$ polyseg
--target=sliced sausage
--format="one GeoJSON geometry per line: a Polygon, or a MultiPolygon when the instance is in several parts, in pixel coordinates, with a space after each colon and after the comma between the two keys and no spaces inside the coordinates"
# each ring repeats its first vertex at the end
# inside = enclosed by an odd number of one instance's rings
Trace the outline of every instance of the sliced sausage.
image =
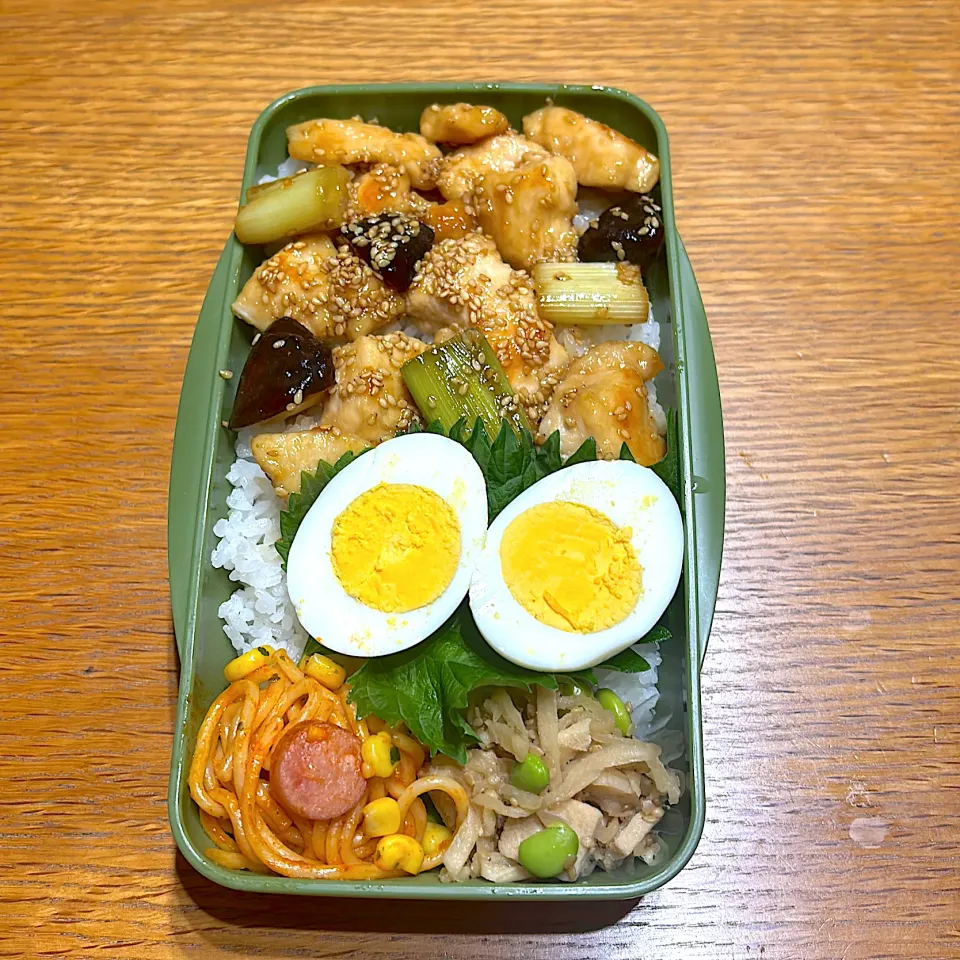
{"type": "Polygon", "coordinates": [[[336,818],[349,811],[362,797],[367,783],[361,773],[361,741],[352,733],[328,722],[309,720],[292,725],[283,733],[272,753],[270,775],[271,793],[288,812],[312,820],[324,820],[336,818]]]}

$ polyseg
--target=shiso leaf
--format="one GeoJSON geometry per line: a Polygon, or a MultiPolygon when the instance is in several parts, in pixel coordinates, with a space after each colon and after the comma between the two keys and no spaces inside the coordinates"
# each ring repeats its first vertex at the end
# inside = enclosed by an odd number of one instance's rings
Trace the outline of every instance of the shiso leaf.
{"type": "Polygon", "coordinates": [[[564,465],[561,457],[560,440],[559,430],[551,434],[539,449],[537,460],[541,471],[544,476],[557,471],[564,465]]]}
{"type": "Polygon", "coordinates": [[[482,639],[469,613],[467,605],[463,604],[449,621],[424,642],[409,650],[384,657],[371,658],[353,675],[348,699],[355,705],[359,717],[374,714],[391,726],[404,722],[415,737],[435,754],[442,753],[462,764],[466,762],[466,748],[478,739],[464,715],[471,692],[486,687],[520,688],[529,691],[535,684],[556,690],[557,680],[554,675],[526,670],[499,657],[482,639]]]}
{"type": "MultiPolygon", "coordinates": [[[[529,433],[522,431],[519,437],[504,420],[496,438],[491,442],[486,429],[476,423],[468,429],[465,419],[460,419],[447,432],[437,420],[425,427],[427,432],[448,437],[466,447],[480,467],[486,483],[488,502],[488,518],[490,522],[517,496],[541,479],[565,466],[597,459],[595,441],[591,438],[585,441],[575,453],[565,461],[561,457],[559,431],[555,431],[539,448],[529,433]]],[[[406,432],[415,433],[424,429],[415,425],[406,432]]]]}
{"type": "Polygon", "coordinates": [[[592,437],[588,437],[581,445],[566,461],[564,466],[570,466],[584,462],[591,462],[597,460],[596,440],[592,437]]]}
{"type": "Polygon", "coordinates": [[[669,408],[666,411],[666,452],[664,457],[651,467],[671,491],[679,503],[681,499],[677,411],[669,408]]]}
{"type": "Polygon", "coordinates": [[[598,668],[628,673],[638,673],[651,669],[648,661],[631,648],[629,647],[598,665],[598,668]]]}
{"type": "Polygon", "coordinates": [[[658,624],[651,629],[645,636],[635,643],[642,644],[662,643],[672,639],[672,634],[670,630],[662,624],[658,624]]]}

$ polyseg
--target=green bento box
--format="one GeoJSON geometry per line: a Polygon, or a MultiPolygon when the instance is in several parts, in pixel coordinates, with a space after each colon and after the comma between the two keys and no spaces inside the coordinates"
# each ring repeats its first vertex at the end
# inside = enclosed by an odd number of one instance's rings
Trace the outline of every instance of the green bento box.
{"type": "Polygon", "coordinates": [[[421,111],[431,103],[465,101],[492,105],[506,114],[517,129],[523,116],[550,99],[615,127],[657,154],[662,165],[658,192],[665,219],[665,254],[645,274],[655,315],[661,325],[664,372],[657,380],[659,399],[678,410],[682,509],[685,531],[683,583],[668,612],[673,638],[661,648],[658,715],[683,738],[683,758],[673,763],[685,770],[686,789],[679,803],[670,809],[658,828],[666,850],[654,866],[638,861],[608,873],[598,869],[579,882],[542,881],[495,885],[483,880],[441,884],[436,872],[383,882],[305,880],[232,871],[217,865],[204,854],[209,844],[186,784],[193,743],[206,709],[224,687],[223,666],[234,655],[216,610],[236,587],[225,571],[212,568],[213,524],[224,514],[229,485],[224,475],[235,458],[233,435],[220,424],[231,409],[237,381],[218,377],[220,369],[241,370],[254,331],[232,317],[231,303],[262,258],[231,235],[217,265],[199,315],[183,381],[171,466],[168,512],[168,556],[171,597],[181,672],[168,801],[169,820],[178,846],[193,868],[220,885],[241,890],[319,896],[481,900],[625,899],[639,897],[663,885],[683,868],[694,852],[703,827],[705,804],[699,675],[715,605],[722,549],[725,493],[724,454],[720,400],[711,340],[695,280],[675,225],[667,133],[660,118],[647,104],[624,91],[596,86],[492,83],[444,83],[311,87],[288,94],[270,105],[255,122],[249,138],[241,194],[264,172],[273,171],[286,157],[286,126],[317,117],[347,118],[358,114],[398,130],[417,130],[421,111]]]}

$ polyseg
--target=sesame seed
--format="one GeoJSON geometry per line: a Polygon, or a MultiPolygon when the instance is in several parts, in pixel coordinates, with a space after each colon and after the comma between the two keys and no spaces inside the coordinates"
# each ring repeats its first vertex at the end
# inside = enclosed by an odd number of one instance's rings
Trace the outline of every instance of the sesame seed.
{"type": "Polygon", "coordinates": [[[227,369],[220,369],[219,372],[219,376],[225,380],[230,380],[233,376],[233,372],[227,369]]]}

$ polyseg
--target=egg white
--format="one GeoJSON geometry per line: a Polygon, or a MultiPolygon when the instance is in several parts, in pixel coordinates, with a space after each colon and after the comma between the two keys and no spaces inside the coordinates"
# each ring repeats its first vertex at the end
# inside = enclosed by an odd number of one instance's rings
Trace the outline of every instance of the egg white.
{"type": "Polygon", "coordinates": [[[469,589],[473,567],[485,540],[487,513],[486,489],[481,469],[463,446],[443,436],[421,433],[390,439],[346,467],[330,481],[300,524],[287,559],[287,588],[302,627],[312,636],[336,652],[363,657],[375,657],[405,650],[426,638],[452,614],[469,589]],[[421,485],[443,498],[454,511],[460,526],[461,552],[453,579],[434,602],[404,613],[378,611],[349,596],[334,572],[331,555],[331,538],[334,521],[357,497],[381,483],[421,485]]]}
{"type": "Polygon", "coordinates": [[[683,528],[679,509],[671,492],[652,470],[628,461],[597,461],[575,465],[545,477],[512,501],[491,524],[470,588],[470,607],[478,628],[492,648],[508,660],[531,669],[552,672],[574,671],[594,666],[642,638],[654,626],[671,601],[679,582],[683,560],[683,528]],[[642,569],[642,589],[634,608],[622,621],[604,630],[588,633],[568,632],[540,622],[514,598],[503,576],[500,554],[502,535],[514,519],[535,505],[562,500],[591,507],[609,518],[618,527],[631,527],[631,543],[642,569]]]}

